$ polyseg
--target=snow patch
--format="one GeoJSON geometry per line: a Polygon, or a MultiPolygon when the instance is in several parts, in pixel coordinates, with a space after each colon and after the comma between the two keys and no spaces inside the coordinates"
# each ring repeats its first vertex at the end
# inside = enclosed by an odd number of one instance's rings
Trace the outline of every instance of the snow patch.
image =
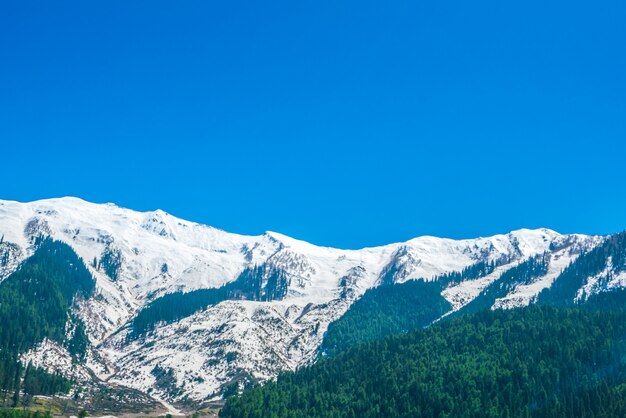
{"type": "Polygon", "coordinates": [[[35,367],[42,368],[49,372],[58,373],[65,377],[73,380],[77,382],[88,382],[91,378],[90,374],[87,368],[74,362],[70,353],[63,347],[57,343],[48,339],[45,339],[34,348],[22,354],[19,360],[25,365],[30,364],[35,367]]]}

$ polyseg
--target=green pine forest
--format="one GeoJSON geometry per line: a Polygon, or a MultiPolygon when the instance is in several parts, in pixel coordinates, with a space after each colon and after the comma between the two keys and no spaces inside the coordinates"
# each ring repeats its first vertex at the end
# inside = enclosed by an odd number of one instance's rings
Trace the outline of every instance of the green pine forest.
{"type": "Polygon", "coordinates": [[[322,343],[321,358],[316,364],[281,376],[274,382],[245,391],[242,395],[229,399],[221,413],[223,417],[512,417],[626,417],[626,290],[605,291],[592,296],[575,297],[587,278],[606,270],[610,259],[614,272],[626,271],[626,232],[608,237],[600,246],[581,255],[563,271],[551,287],[537,297],[537,305],[509,310],[490,311],[493,303],[517,285],[526,283],[546,273],[548,262],[546,255],[535,256],[508,270],[462,309],[425,328],[451,308],[440,295],[445,286],[482,277],[492,272],[500,263],[478,263],[460,272],[443,276],[433,283],[416,280],[370,289],[340,318],[329,326],[322,343]]]}
{"type": "Polygon", "coordinates": [[[221,417],[242,418],[265,417],[323,417],[327,418],[410,417],[626,417],[626,315],[621,311],[603,311],[579,308],[558,308],[547,306],[531,306],[511,310],[483,311],[439,322],[427,328],[362,344],[296,372],[282,375],[274,382],[245,391],[241,396],[230,398],[221,412],[221,417]]]}
{"type": "Polygon", "coordinates": [[[161,322],[172,322],[190,316],[199,311],[226,300],[240,300],[244,299],[262,301],[280,300],[286,295],[289,281],[284,272],[269,265],[247,267],[240,274],[237,279],[219,288],[201,289],[185,293],[179,292],[167,294],[154,300],[139,312],[131,322],[131,329],[130,338],[136,338],[154,329],[155,325],[161,322]]]}
{"type": "Polygon", "coordinates": [[[586,282],[589,277],[596,276],[604,270],[609,262],[618,270],[626,271],[626,232],[610,235],[601,245],[600,245],[585,253],[580,255],[576,261],[568,266],[564,270],[555,281],[550,288],[544,290],[539,294],[537,302],[541,304],[547,304],[564,306],[573,305],[578,291],[586,282]]]}
{"type": "Polygon", "coordinates": [[[71,314],[71,306],[80,298],[87,298],[93,293],[95,285],[94,279],[82,261],[68,245],[48,238],[38,238],[34,244],[36,248],[34,254],[21,264],[19,268],[0,284],[0,376],[1,404],[5,406],[18,405],[20,401],[20,396],[49,395],[69,392],[72,382],[58,374],[50,373],[19,361],[20,354],[24,353],[46,338],[64,345],[76,360],[80,361],[85,355],[88,343],[82,322],[71,314]],[[69,326],[72,330],[70,339],[65,336],[69,326]]]}
{"type": "Polygon", "coordinates": [[[441,286],[436,282],[426,282],[422,280],[411,280],[401,284],[391,285],[385,285],[369,290],[351,306],[349,310],[338,320],[330,324],[326,333],[320,350],[323,356],[332,356],[340,352],[364,342],[380,339],[386,336],[424,327],[430,324],[453,307],[441,296],[441,286]]]}
{"type": "MultiPolygon", "coordinates": [[[[325,333],[317,363],[292,373],[282,374],[276,381],[247,389],[243,394],[228,398],[220,416],[226,417],[604,417],[626,416],[626,290],[605,291],[590,297],[577,293],[588,277],[597,276],[611,266],[612,273],[598,281],[598,286],[606,286],[612,274],[626,270],[626,233],[609,236],[601,245],[580,255],[530,307],[491,312],[494,301],[514,288],[546,273],[549,260],[546,254],[534,256],[506,271],[460,311],[449,314],[453,308],[440,294],[447,286],[483,277],[511,260],[479,262],[459,272],[447,274],[434,281],[413,280],[393,285],[394,265],[387,270],[388,283],[366,291],[325,333]]],[[[94,294],[95,282],[84,263],[67,244],[41,237],[34,241],[34,254],[0,284],[0,403],[5,407],[24,405],[32,396],[69,393],[73,383],[64,377],[19,361],[21,355],[46,338],[65,346],[77,362],[84,360],[89,343],[82,321],[71,313],[77,302],[94,294]]],[[[175,321],[227,299],[276,300],[285,297],[290,281],[283,271],[265,265],[246,268],[237,279],[221,288],[170,294],[154,300],[129,323],[132,339],[152,330],[157,323],[175,321]]],[[[15,409],[1,411],[7,418],[15,409]]]]}

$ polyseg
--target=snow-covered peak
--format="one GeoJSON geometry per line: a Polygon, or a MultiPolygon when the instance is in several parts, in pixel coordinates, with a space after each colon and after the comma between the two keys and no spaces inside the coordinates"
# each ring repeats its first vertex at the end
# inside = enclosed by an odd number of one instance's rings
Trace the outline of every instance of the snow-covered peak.
{"type": "MultiPolygon", "coordinates": [[[[382,283],[399,283],[416,278],[432,280],[443,274],[460,271],[479,262],[495,262],[498,266],[492,273],[480,279],[465,281],[448,288],[443,294],[456,308],[461,307],[507,270],[532,256],[551,251],[549,274],[523,286],[497,301],[504,306],[530,301],[577,253],[570,250],[572,244],[586,242],[587,237],[580,235],[562,235],[548,229],[523,229],[489,237],[459,240],[422,235],[404,242],[353,250],[319,246],[272,231],[256,236],[240,235],[178,218],[162,210],[138,212],[109,203],[97,204],[71,197],[26,202],[0,201],[0,277],[1,281],[15,270],[21,261],[32,254],[34,238],[43,234],[68,243],[84,261],[96,279],[96,297],[79,301],[78,314],[85,324],[91,341],[98,345],[89,367],[101,377],[145,391],[156,390],[158,396],[172,400],[185,398],[200,400],[219,392],[220,387],[243,374],[261,380],[273,377],[281,370],[293,369],[312,360],[329,324],[340,317],[366,290],[382,283]],[[218,287],[233,281],[256,265],[264,271],[278,271],[287,281],[287,291],[273,301],[227,300],[161,327],[144,339],[127,339],[127,322],[150,302],[166,294],[218,287]],[[178,386],[172,393],[158,387],[155,377],[165,370],[172,371],[178,386]]],[[[36,356],[54,351],[44,344],[30,355],[36,356]]]]}
{"type": "Polygon", "coordinates": [[[109,252],[115,252],[123,260],[116,281],[132,295],[134,305],[141,305],[143,300],[169,292],[219,286],[235,279],[246,266],[269,262],[283,269],[294,278],[294,291],[291,296],[332,298],[337,292],[339,279],[351,268],[362,268],[365,283],[360,284],[364,290],[378,281],[382,271],[392,265],[402,270],[396,281],[419,277],[428,279],[447,272],[459,270],[481,259],[505,256],[521,258],[546,251],[553,241],[560,239],[561,235],[548,229],[522,229],[506,234],[484,238],[457,240],[427,236],[418,237],[405,242],[355,250],[345,250],[319,246],[278,233],[269,231],[259,236],[240,235],[178,218],[160,209],[144,212],[129,210],[110,203],[102,204],[91,203],[75,197],[64,197],[24,203],[0,200],[0,229],[6,240],[28,249],[31,237],[25,231],[30,228],[30,234],[45,233],[70,244],[88,264],[109,252]]]}
{"type": "MultiPolygon", "coordinates": [[[[356,250],[347,250],[318,246],[271,231],[258,236],[250,236],[231,233],[205,225],[178,218],[160,209],[144,212],[126,209],[110,203],[95,204],[72,196],[24,203],[0,200],[0,232],[6,241],[17,244],[20,251],[13,252],[23,258],[28,256],[34,235],[45,234],[67,243],[92,267],[99,288],[124,307],[115,319],[102,319],[104,329],[113,329],[112,325],[129,318],[134,312],[153,299],[167,293],[217,287],[236,279],[245,268],[256,265],[269,264],[284,271],[290,281],[287,298],[299,301],[328,302],[344,290],[339,283],[356,267],[361,272],[353,284],[357,295],[384,280],[400,282],[413,278],[432,279],[442,274],[460,270],[480,260],[496,260],[501,257],[522,258],[546,251],[553,242],[563,238],[558,233],[545,229],[532,230],[524,229],[492,237],[460,240],[423,236],[403,242],[356,250]],[[114,265],[101,269],[103,261],[114,265]]],[[[18,265],[14,259],[11,267],[18,265]]]]}

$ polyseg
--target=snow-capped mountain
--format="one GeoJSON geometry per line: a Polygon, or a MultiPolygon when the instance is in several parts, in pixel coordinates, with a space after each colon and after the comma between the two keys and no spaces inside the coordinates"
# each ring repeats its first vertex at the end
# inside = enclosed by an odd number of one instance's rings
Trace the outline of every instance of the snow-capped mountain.
{"type": "MultiPolygon", "coordinates": [[[[492,305],[505,308],[530,304],[543,289],[549,288],[565,268],[581,254],[601,244],[605,238],[581,235],[563,235],[547,229],[521,230],[486,238],[456,240],[431,237],[419,237],[405,242],[358,250],[346,250],[317,246],[273,232],[257,236],[238,235],[177,218],[160,210],[142,213],[109,204],[94,204],[75,198],[59,198],[26,203],[0,200],[0,280],[7,279],[34,251],[36,238],[43,235],[68,244],[84,261],[96,282],[95,296],[77,302],[75,313],[84,322],[92,347],[84,364],[68,366],[69,356],[59,344],[47,340],[23,355],[23,359],[51,369],[73,374],[76,380],[92,378],[137,389],[166,402],[201,401],[222,396],[225,390],[249,381],[262,381],[315,360],[327,326],[340,317],[367,289],[384,284],[401,283],[410,279],[436,280],[448,273],[458,272],[482,262],[492,263],[494,270],[481,277],[450,283],[442,293],[455,310],[461,309],[509,270],[532,257],[545,254],[546,273],[514,285],[492,305]],[[246,293],[237,288],[224,299],[171,321],[158,322],[155,328],[138,336],[133,334],[132,319],[164,295],[233,286],[244,273],[257,272],[258,285],[254,293],[246,293]],[[282,283],[275,283],[275,272],[279,273],[282,283]]],[[[600,290],[601,276],[585,283],[584,294],[600,290]]],[[[619,275],[611,281],[616,287],[626,281],[619,275]]]]}

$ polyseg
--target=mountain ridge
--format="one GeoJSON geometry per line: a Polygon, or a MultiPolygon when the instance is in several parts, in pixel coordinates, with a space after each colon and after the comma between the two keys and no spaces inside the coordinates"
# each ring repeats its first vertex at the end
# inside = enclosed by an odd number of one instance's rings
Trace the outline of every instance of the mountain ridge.
{"type": "MultiPolygon", "coordinates": [[[[402,242],[353,250],[319,246],[272,231],[256,236],[234,234],[212,227],[180,219],[161,210],[138,212],[109,203],[96,205],[77,198],[58,198],[25,203],[0,200],[0,262],[1,281],[32,254],[35,238],[44,235],[68,244],[85,263],[96,282],[95,296],[79,302],[75,313],[83,322],[91,344],[84,367],[104,381],[134,388],[162,400],[179,404],[220,398],[233,384],[239,389],[315,361],[329,324],[339,319],[368,289],[419,279],[434,281],[484,262],[494,267],[488,275],[466,277],[446,284],[441,294],[457,312],[499,279],[501,275],[532,257],[547,254],[545,274],[522,283],[512,282],[510,291],[496,300],[500,307],[524,306],[531,303],[538,293],[550,286],[568,263],[603,241],[605,237],[576,234],[560,234],[549,229],[522,229],[488,237],[458,240],[428,236],[418,237],[402,242]],[[172,294],[186,295],[201,289],[216,289],[233,283],[246,271],[250,272],[242,288],[207,302],[199,301],[197,309],[156,325],[138,338],[133,337],[133,319],[153,302],[172,294]]],[[[41,359],[41,353],[36,350],[25,357],[41,359]]],[[[41,350],[50,350],[50,343],[42,343],[41,350]]]]}
{"type": "Polygon", "coordinates": [[[549,234],[568,235],[581,235],[594,236],[594,235],[571,233],[573,234],[563,234],[553,229],[544,227],[533,228],[525,227],[514,229],[506,233],[501,233],[490,235],[482,235],[474,237],[458,238],[453,238],[427,234],[413,237],[403,241],[396,241],[384,244],[370,245],[354,248],[335,247],[330,245],[319,244],[315,244],[306,240],[289,236],[278,231],[270,230],[265,230],[259,234],[244,234],[235,232],[231,232],[215,226],[195,221],[190,221],[159,208],[151,210],[137,210],[124,207],[112,202],[92,202],[76,196],[69,196],[45,198],[28,201],[22,201],[6,199],[0,199],[0,204],[35,205],[40,205],[67,204],[65,203],[115,208],[130,212],[147,215],[152,214],[171,217],[179,221],[183,221],[230,234],[247,237],[260,237],[265,235],[276,238],[279,242],[283,238],[295,242],[302,243],[321,248],[330,248],[345,251],[357,251],[369,249],[375,249],[396,244],[409,243],[415,241],[432,239],[437,240],[458,242],[492,238],[504,235],[533,231],[544,232],[549,234]]]}

